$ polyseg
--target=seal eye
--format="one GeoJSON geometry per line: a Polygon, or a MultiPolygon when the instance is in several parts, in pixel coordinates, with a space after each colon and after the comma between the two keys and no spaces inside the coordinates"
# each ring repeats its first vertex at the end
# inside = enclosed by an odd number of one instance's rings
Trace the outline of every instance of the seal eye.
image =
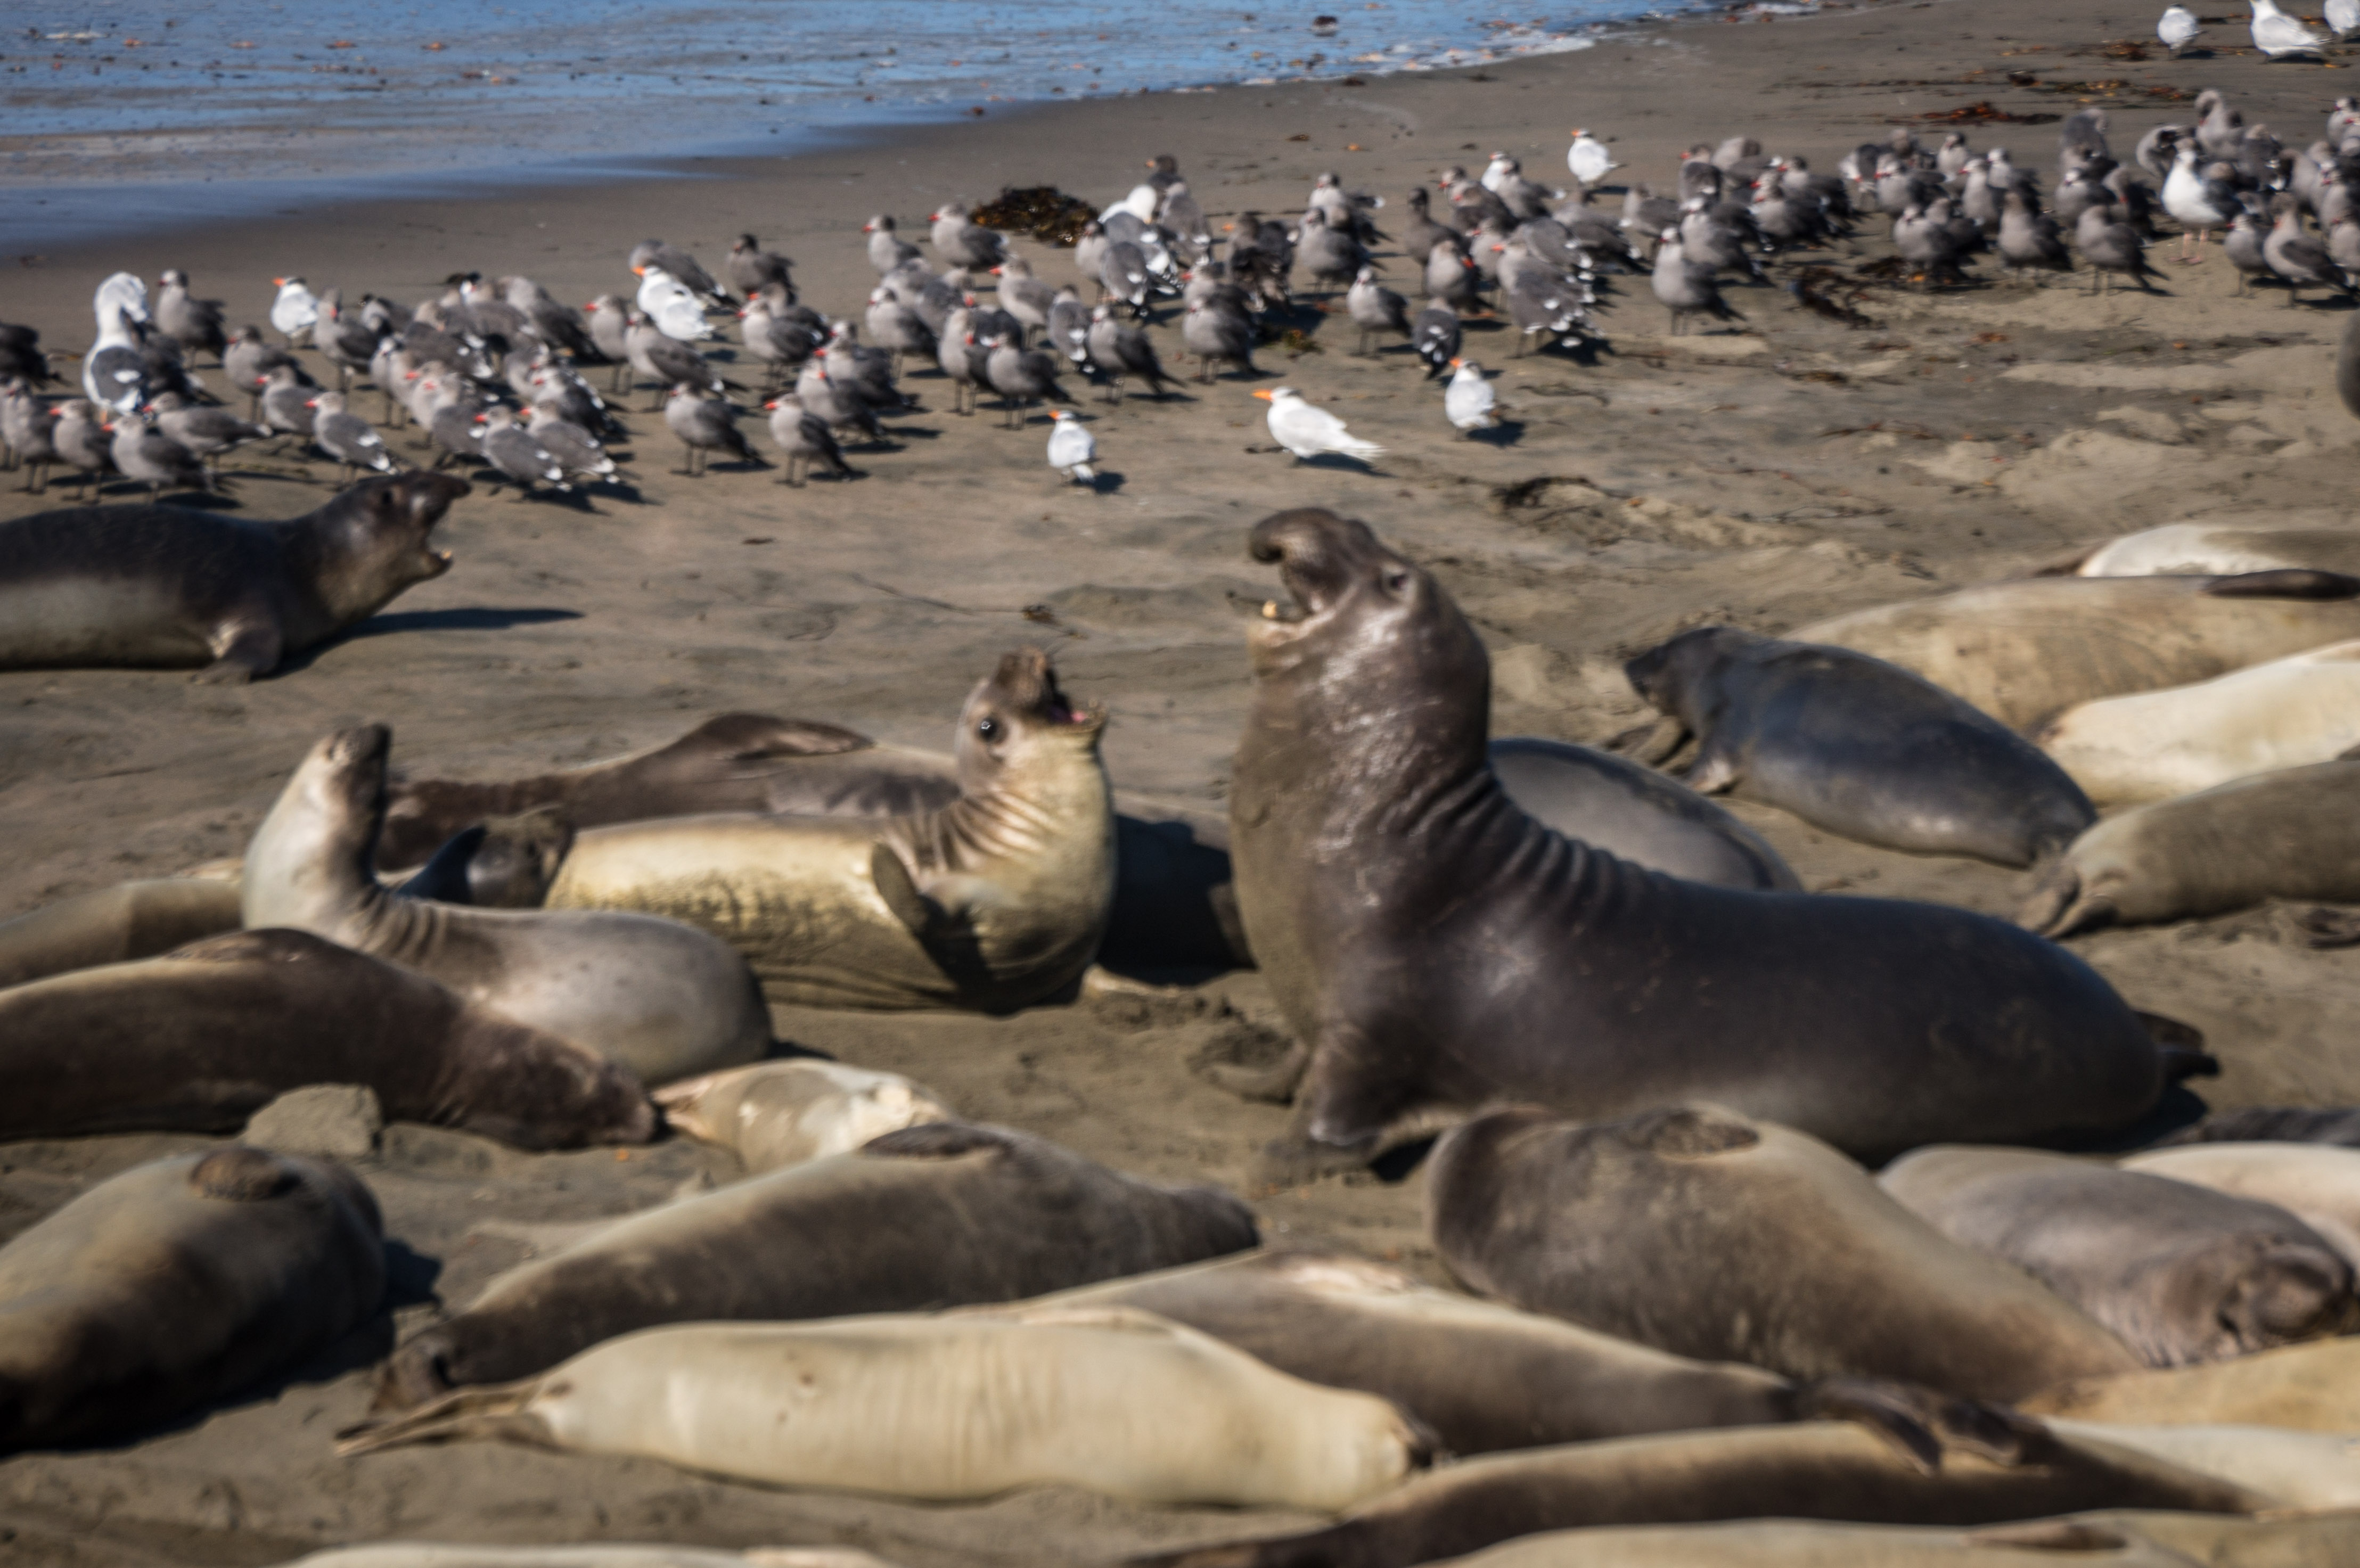
{"type": "Polygon", "coordinates": [[[1404,571],[1397,571],[1386,573],[1382,581],[1387,591],[1397,594],[1406,588],[1410,580],[1409,572],[1404,571]]]}
{"type": "Polygon", "coordinates": [[[996,740],[1001,733],[1001,727],[998,720],[988,716],[980,719],[977,725],[977,734],[982,739],[988,742],[996,740]]]}

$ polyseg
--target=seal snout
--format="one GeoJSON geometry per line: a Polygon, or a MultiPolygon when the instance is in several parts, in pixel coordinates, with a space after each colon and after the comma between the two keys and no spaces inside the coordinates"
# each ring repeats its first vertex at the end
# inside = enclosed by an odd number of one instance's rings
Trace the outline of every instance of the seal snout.
{"type": "Polygon", "coordinates": [[[1360,576],[1392,559],[1364,522],[1342,517],[1326,508],[1297,508],[1272,515],[1254,527],[1248,549],[1253,560],[1279,564],[1281,580],[1295,602],[1292,606],[1273,601],[1263,605],[1263,618],[1284,623],[1297,622],[1329,608],[1360,576]]]}
{"type": "Polygon", "coordinates": [[[993,692],[1006,708],[1051,725],[1073,728],[1094,727],[1103,723],[1104,712],[1089,707],[1076,707],[1064,695],[1049,654],[1037,648],[1027,648],[1004,655],[990,682],[993,692]]]}

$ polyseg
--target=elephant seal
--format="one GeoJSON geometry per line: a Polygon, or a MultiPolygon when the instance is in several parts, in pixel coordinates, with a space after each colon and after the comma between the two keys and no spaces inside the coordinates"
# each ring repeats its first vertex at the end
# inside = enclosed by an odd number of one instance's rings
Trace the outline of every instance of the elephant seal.
{"type": "Polygon", "coordinates": [[[2161,1140],[2164,1146],[2223,1142],[2278,1141],[2360,1149],[2360,1107],[2275,1107],[2262,1106],[2216,1112],[2161,1140]]]}
{"type": "Polygon", "coordinates": [[[1856,612],[1804,626],[1787,635],[1797,640],[1847,648],[1908,669],[2020,732],[2067,708],[2093,699],[2189,684],[2322,645],[2360,637],[2360,577],[2311,570],[2277,570],[2223,576],[2023,579],[1856,612]]]}
{"type": "Polygon", "coordinates": [[[2128,1425],[2260,1425],[2337,1433],[2360,1432],[2360,1338],[2347,1337],[2306,1342],[2255,1355],[2177,1368],[2073,1380],[2027,1398],[2020,1408],[2043,1415],[2128,1425]]]}
{"type": "Polygon", "coordinates": [[[200,877],[169,877],[127,882],[64,899],[0,923],[0,988],[78,970],[150,957],[202,938],[239,929],[242,919],[241,893],[235,883],[200,877]]]}
{"type": "Polygon", "coordinates": [[[1110,791],[1098,751],[1106,714],[1067,703],[1046,654],[1030,648],[1008,655],[968,698],[957,735],[961,798],[938,811],[881,819],[737,815],[672,819],[587,830],[579,836],[548,896],[550,909],[632,910],[668,916],[721,938],[747,956],[772,998],[799,1005],[886,1009],[946,1006],[1002,1012],[1035,1004],[1074,984],[1092,959],[1107,924],[1117,875],[1110,791]]]}
{"type": "Polygon", "coordinates": [[[2162,1521],[2202,1520],[2223,1535],[2273,1528],[2225,1516],[2103,1512],[1974,1529],[1871,1525],[1770,1519],[1712,1524],[1579,1529],[1518,1538],[1460,1560],[1453,1568],[2203,1568],[2203,1563],[2245,1563],[2244,1556],[2194,1557],[2142,1527],[2162,1521]]]}
{"type": "Polygon", "coordinates": [[[2034,732],[2035,742],[2095,799],[2114,802],[2154,800],[2199,791],[2244,777],[2326,761],[2360,747],[2360,641],[2347,641],[2260,664],[2192,685],[2102,699],[2072,706],[2034,732]]]}
{"type": "Polygon", "coordinates": [[[2360,898],[2360,760],[2355,757],[2237,779],[2198,793],[2137,807],[2098,822],[2046,870],[2016,918],[2024,927],[2055,938],[2108,925],[2150,923],[2214,915],[2256,905],[2273,898],[2346,902],[2360,898]]]}
{"type": "Polygon", "coordinates": [[[311,513],[278,523],[244,519],[169,506],[95,506],[49,511],[0,524],[0,669],[202,666],[197,680],[241,683],[274,671],[288,656],[308,650],[372,615],[406,589],[446,572],[453,557],[428,546],[429,535],[454,500],[471,491],[465,481],[440,474],[415,472],[354,485],[311,513]]]}
{"type": "Polygon", "coordinates": [[[2321,1433],[2262,1425],[2122,1424],[2049,1418],[2047,1424],[2061,1436],[2135,1451],[2181,1469],[2223,1480],[2267,1497],[2279,1508],[2360,1508],[2360,1436],[2321,1433]]]}
{"type": "Polygon", "coordinates": [[[1950,1526],[1998,1523],[2096,1508],[2147,1508],[2247,1514],[2268,1504],[2258,1494],[2111,1445],[2064,1438],[2005,1411],[1984,1411],[1982,1426],[2005,1442],[1996,1457],[1987,1457],[1983,1442],[1960,1443],[1930,1467],[1857,1427],[1827,1422],[1659,1435],[1484,1456],[1435,1470],[1354,1508],[1330,1527],[1287,1536],[1195,1548],[1130,1560],[1133,1568],[1402,1568],[1457,1557],[1518,1537],[1590,1527],[1782,1518],[1950,1526]]]}
{"type": "Polygon", "coordinates": [[[680,1082],[659,1091],[657,1099],[671,1127],[690,1137],[731,1149],[753,1174],[856,1149],[880,1137],[912,1125],[955,1119],[952,1112],[934,1094],[897,1073],[871,1072],[818,1059],[796,1059],[764,1062],[680,1082]]]}
{"type": "Polygon", "coordinates": [[[1785,1128],[1705,1107],[1678,1107],[1589,1126],[1525,1107],[1491,1112],[1450,1131],[1434,1149],[1428,1176],[1427,1228],[1446,1265],[1473,1290],[1689,1357],[1751,1363],[1793,1377],[1869,1377],[1896,1379],[1973,1399],[2009,1399],[2069,1378],[2128,1371],[2139,1362],[2109,1329],[2011,1269],[1945,1237],[1880,1191],[1864,1171],[1821,1143],[1785,1128]]]}
{"type": "Polygon", "coordinates": [[[2020,1149],[1934,1146],[1895,1161],[1877,1179],[1883,1191],[1953,1241],[2018,1267],[2112,1331],[2149,1367],[2166,1367],[2234,1356],[2360,1327],[2353,1267],[2322,1236],[2278,1206],[2101,1163],[2020,1149]]]}
{"type": "Polygon", "coordinates": [[[1488,744],[1492,771],[1506,793],[1531,816],[1569,838],[1576,838],[1631,862],[1682,879],[1744,888],[1800,890],[1800,881],[1767,841],[1697,790],[1640,764],[1596,748],[1534,737],[1504,737],[1488,744]]]}
{"type": "Polygon", "coordinates": [[[1432,1430],[1445,1452],[1459,1455],[1677,1431],[1842,1418],[1860,1421],[1930,1456],[1939,1453],[1923,1391],[1854,1378],[1798,1384],[1754,1366],[1693,1360],[1547,1317],[1426,1286],[1401,1271],[1340,1252],[1290,1248],[1254,1253],[1062,1292],[1040,1304],[1130,1307],[1189,1325],[1306,1382],[1362,1390],[1388,1399],[1432,1430]]]}
{"type": "Polygon", "coordinates": [[[133,1130],[234,1131],[277,1094],[317,1083],[366,1084],[389,1117],[451,1127],[530,1149],[648,1141],[656,1129],[655,1112],[635,1076],[579,1046],[469,1003],[433,980],[296,931],[261,929],[207,939],[159,958],[78,971],[0,991],[0,1138],[55,1138],[133,1130]]]}
{"type": "Polygon", "coordinates": [[[0,1248],[0,1454],[125,1433],[235,1391],[272,1371],[300,1364],[375,1313],[387,1279],[379,1211],[366,1185],[341,1166],[234,1145],[145,1163],[98,1184],[0,1248]]]}
{"type": "Polygon", "coordinates": [[[2025,866],[2063,847],[2096,819],[2080,786],[2036,746],[1968,703],[1911,672],[1861,653],[1768,637],[1722,626],[1688,630],[1626,663],[1625,675],[1641,696],[1698,736],[1699,749],[1687,779],[1706,795],[1731,789],[1857,841],[1918,853],[1969,855],[2012,866],[2025,866]]]}
{"type": "Polygon", "coordinates": [[[1256,559],[1278,562],[1295,611],[1269,606],[1250,635],[1256,691],[1230,788],[1239,902],[1250,942],[1308,1062],[1295,1124],[1305,1141],[1265,1157],[1276,1172],[1370,1157],[1492,1102],[1524,1099],[1601,1118],[1702,1097],[1797,1127],[1863,1157],[1887,1156],[1937,1138],[2032,1138],[2135,1122],[2195,1060],[2160,1046],[2110,986],[2073,956],[1995,920],[1929,904],[1712,887],[1649,873],[1553,832],[1513,803],[1487,763],[1488,658],[1467,621],[1429,574],[1380,544],[1365,525],[1319,509],[1267,517],[1251,536],[1256,559]]]}
{"type": "Polygon", "coordinates": [[[894,1564],[864,1551],[845,1547],[756,1547],[737,1551],[650,1543],[507,1546],[415,1541],[392,1541],[328,1549],[286,1563],[281,1568],[897,1568],[894,1564]]]}
{"type": "Polygon", "coordinates": [[[508,1381],[537,1374],[598,1341],[656,1324],[695,1320],[807,1319],[1014,1300],[1244,1249],[1258,1239],[1251,1211],[1218,1189],[1164,1189],[1117,1173],[1042,1139],[1007,1130],[942,1122],[909,1127],[849,1153],[800,1164],[631,1216],[554,1255],[527,1263],[493,1280],[467,1308],[423,1330],[394,1353],[380,1384],[379,1405],[410,1406],[461,1385],[508,1381]]]}
{"type": "Polygon", "coordinates": [[[2233,575],[2267,571],[2307,569],[2360,575],[2360,529],[2339,528],[2240,526],[2233,522],[2192,522],[2166,525],[2114,539],[2086,553],[2072,569],[2083,577],[2163,575],[2233,575]]]}
{"type": "Polygon", "coordinates": [[[389,730],[374,724],[333,734],[313,746],[248,844],[242,882],[245,923],[302,930],[436,979],[471,1001],[593,1050],[655,1083],[762,1056],[771,1041],[767,1009],[743,960],[711,936],[680,922],[626,913],[480,909],[393,896],[370,874],[371,851],[382,816],[389,730]]]}
{"type": "Polygon", "coordinates": [[[541,907],[573,843],[575,830],[560,807],[546,806],[514,814],[492,817],[460,831],[438,849],[419,870],[392,887],[399,896],[485,908],[532,909],[541,907]]]}
{"type": "Polygon", "coordinates": [[[2311,1143],[2263,1142],[2202,1142],[2127,1155],[2117,1162],[2121,1169],[2184,1182],[2271,1205],[2289,1212],[2331,1245],[2355,1269],[2360,1269],[2360,1149],[2311,1143]]]}
{"type": "Polygon", "coordinates": [[[1122,1308],[1065,1308],[939,1316],[867,1316],[811,1324],[705,1323],[650,1329],[597,1345],[533,1379],[461,1392],[348,1433],[338,1451],[351,1455],[412,1443],[485,1437],[576,1452],[635,1455],[766,1485],[820,1487],[946,1501],[988,1498],[1024,1486],[1065,1485],[1153,1506],[1282,1507],[1332,1513],[1392,1486],[1429,1460],[1432,1442],[1383,1399],[1296,1380],[1191,1329],[1122,1308]]]}

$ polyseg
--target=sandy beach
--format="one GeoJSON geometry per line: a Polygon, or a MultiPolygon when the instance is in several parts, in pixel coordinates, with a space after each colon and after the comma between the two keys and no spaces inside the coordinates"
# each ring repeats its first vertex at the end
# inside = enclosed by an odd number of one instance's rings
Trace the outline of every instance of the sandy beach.
{"type": "MultiPolygon", "coordinates": [[[[1873,219],[1858,249],[1780,263],[1832,267],[1870,327],[1823,321],[1774,289],[1730,289],[1746,331],[1672,338],[1644,278],[1619,278],[1598,316],[1606,351],[1512,358],[1508,330],[1470,328],[1467,351],[1500,374],[1500,438],[1460,440],[1405,350],[1359,359],[1340,304],[1299,350],[1262,350],[1265,375],[1104,408],[1073,381],[1109,476],[1097,494],[1068,487],[1043,463],[1044,416],[1017,432],[949,412],[950,385],[929,367],[904,378],[924,408],[891,421],[892,449],[852,452],[864,479],[789,489],[728,466],[690,480],[660,416],[633,411],[629,487],[583,506],[515,503],[479,485],[440,531],[458,562],[344,639],[248,688],[202,687],[170,670],[0,673],[0,919],[103,885],[236,855],[306,746],[338,724],[389,723],[397,768],[489,779],[650,746],[733,709],[825,719],[900,744],[945,748],[964,693],[1011,647],[1049,647],[1071,693],[1111,710],[1105,756],[1118,786],[1216,813],[1249,694],[1241,628],[1273,583],[1244,552],[1246,528],[1278,506],[1333,506],[1434,569],[1490,641],[1495,731],[1601,743],[1645,718],[1620,663],[1680,628],[1717,621],[1774,634],[1840,612],[2021,574],[2107,537],[2188,518],[2344,524],[2359,430],[2329,381],[2345,309],[2237,294],[2225,260],[2170,267],[2158,296],[1999,280],[1924,295],[1855,271],[1890,252],[1873,219]],[[1271,444],[1252,388],[1293,385],[1390,451],[1373,468],[1295,463],[1271,444]]],[[[855,318],[872,283],[859,225],[883,211],[916,238],[935,202],[1048,183],[1103,205],[1169,151],[1212,216],[1295,213],[1320,169],[1386,195],[1389,226],[1412,186],[1505,147],[1549,180],[1576,124],[1611,134],[1621,173],[1671,187],[1680,148],[1746,132],[1828,172],[1853,145],[1979,103],[2020,117],[2104,105],[2118,155],[2211,86],[2300,147],[2355,77],[2341,66],[2266,64],[2225,25],[2211,59],[2110,58],[2108,40],[2149,37],[2147,8],[1962,1],[1672,25],[1587,50],[1457,71],[1016,108],[785,159],[701,159],[664,178],[310,208],[0,262],[0,315],[80,355],[101,277],[180,267],[238,322],[265,320],[275,274],[417,301],[455,272],[527,273],[572,302],[623,288],[629,245],[658,234],[716,264],[741,230],[790,255],[808,302],[855,318]]],[[[623,1213],[736,1174],[733,1157],[679,1139],[641,1150],[528,1156],[461,1134],[397,1125],[363,1171],[398,1241],[391,1314],[299,1374],[137,1442],[0,1459],[0,1558],[13,1564],[260,1564],[373,1538],[858,1544],[909,1567],[1083,1562],[1301,1521],[1272,1514],[1143,1509],[1062,1490],[949,1508],[734,1485],[654,1465],[475,1444],[337,1459],[328,1439],[367,1407],[370,1367],[394,1338],[531,1252],[538,1226],[623,1213]]],[[[1101,996],[1001,1018],[778,1011],[780,1038],[917,1078],[970,1118],[1027,1128],[1142,1177],[1227,1183],[1254,1203],[1268,1239],[1326,1239],[1444,1280],[1421,1228],[1419,1175],[1250,1191],[1249,1165],[1287,1114],[1219,1089],[1196,1069],[1278,1021],[1259,976],[1244,971],[1153,994],[1101,996]]],[[[2278,909],[2073,941],[2135,1006],[2202,1029],[2223,1073],[2196,1085],[2212,1105],[2360,1103],[2360,951],[2312,952],[2278,909]]],[[[2028,878],[1982,863],[1885,853],[1738,803],[1814,890],[1846,889],[2013,914],[2028,878]]],[[[115,1171],[205,1139],[136,1135],[0,1147],[0,1241],[115,1171]]],[[[332,493],[334,467],[289,455],[232,464],[242,516],[295,516],[332,493]]],[[[2048,121],[1964,125],[2053,182],[2057,131],[2048,121]]],[[[9,480],[0,519],[64,503],[24,495],[9,480]]],[[[1052,284],[1073,275],[1065,253],[1025,246],[1052,284]]]]}

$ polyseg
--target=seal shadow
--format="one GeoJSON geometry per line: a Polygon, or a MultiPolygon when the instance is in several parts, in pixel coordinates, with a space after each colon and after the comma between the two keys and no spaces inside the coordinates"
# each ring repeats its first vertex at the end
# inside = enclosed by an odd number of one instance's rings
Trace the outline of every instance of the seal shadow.
{"type": "Polygon", "coordinates": [[[476,606],[440,610],[399,612],[377,615],[352,629],[337,641],[416,631],[442,630],[498,630],[585,618],[583,613],[561,608],[504,608],[476,606]]]}

